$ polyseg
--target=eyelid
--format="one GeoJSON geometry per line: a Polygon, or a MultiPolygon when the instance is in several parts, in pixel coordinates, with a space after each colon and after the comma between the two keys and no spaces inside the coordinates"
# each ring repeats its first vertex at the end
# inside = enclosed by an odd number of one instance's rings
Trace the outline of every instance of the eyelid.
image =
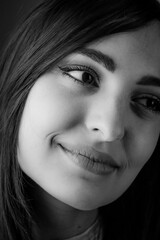
{"type": "Polygon", "coordinates": [[[150,98],[152,98],[156,100],[160,101],[160,96],[155,95],[157,94],[147,93],[138,93],[137,96],[132,97],[133,100],[136,99],[150,98]]]}
{"type": "Polygon", "coordinates": [[[94,74],[96,74],[94,75],[98,78],[96,79],[99,79],[99,76],[95,70],[94,71],[92,67],[91,69],[91,67],[87,65],[77,64],[67,64],[69,65],[59,66],[58,67],[67,72],[68,70],[68,72],[73,71],[77,71],[75,70],[79,71],[77,70],[82,71],[84,71],[85,70],[90,72],[94,74]]]}

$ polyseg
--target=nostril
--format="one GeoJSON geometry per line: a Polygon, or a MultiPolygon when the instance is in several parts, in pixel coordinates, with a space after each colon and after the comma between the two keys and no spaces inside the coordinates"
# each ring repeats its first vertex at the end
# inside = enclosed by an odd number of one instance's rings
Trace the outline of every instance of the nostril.
{"type": "Polygon", "coordinates": [[[124,129],[120,128],[122,129],[119,129],[115,127],[115,129],[109,128],[111,129],[106,129],[92,128],[92,131],[98,134],[98,133],[100,134],[99,137],[100,135],[103,139],[104,140],[108,142],[116,141],[117,140],[121,140],[124,136],[125,132],[124,129]]]}
{"type": "Polygon", "coordinates": [[[99,131],[99,129],[98,128],[94,128],[93,131],[99,131]]]}

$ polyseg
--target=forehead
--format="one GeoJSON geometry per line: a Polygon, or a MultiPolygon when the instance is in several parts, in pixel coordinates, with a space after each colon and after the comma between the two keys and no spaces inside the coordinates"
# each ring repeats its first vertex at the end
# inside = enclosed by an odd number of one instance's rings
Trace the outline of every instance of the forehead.
{"type": "Polygon", "coordinates": [[[147,67],[149,73],[153,72],[158,74],[160,77],[160,22],[156,21],[158,22],[153,22],[146,26],[140,29],[130,32],[124,33],[120,33],[106,37],[93,44],[89,45],[88,48],[93,48],[111,56],[115,60],[116,64],[119,68],[123,67],[136,67],[139,69],[143,70],[144,67],[145,71],[147,67]],[[140,68],[137,67],[142,66],[140,68]]]}

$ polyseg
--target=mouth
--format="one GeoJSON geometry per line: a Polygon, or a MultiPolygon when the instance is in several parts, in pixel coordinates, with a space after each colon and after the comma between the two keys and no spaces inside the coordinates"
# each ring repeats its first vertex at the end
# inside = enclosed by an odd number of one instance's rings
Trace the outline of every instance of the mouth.
{"type": "Polygon", "coordinates": [[[120,167],[111,156],[105,153],[99,152],[92,148],[88,147],[84,147],[77,149],[78,148],[75,149],[71,146],[66,145],[58,144],[61,149],[67,154],[69,158],[73,163],[77,165],[81,168],[88,171],[93,173],[97,175],[106,175],[110,173],[112,173],[116,170],[120,169],[120,167]]]}

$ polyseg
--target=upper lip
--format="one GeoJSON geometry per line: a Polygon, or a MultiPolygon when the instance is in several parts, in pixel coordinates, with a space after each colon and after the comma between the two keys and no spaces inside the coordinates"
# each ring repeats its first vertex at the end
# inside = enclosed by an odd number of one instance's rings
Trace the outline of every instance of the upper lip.
{"type": "Polygon", "coordinates": [[[81,146],[75,147],[75,146],[64,143],[60,144],[59,145],[65,150],[66,150],[75,155],[80,155],[84,156],[89,159],[93,161],[94,162],[105,164],[113,168],[119,168],[121,167],[109,154],[95,150],[93,147],[85,146],[81,146]]]}

